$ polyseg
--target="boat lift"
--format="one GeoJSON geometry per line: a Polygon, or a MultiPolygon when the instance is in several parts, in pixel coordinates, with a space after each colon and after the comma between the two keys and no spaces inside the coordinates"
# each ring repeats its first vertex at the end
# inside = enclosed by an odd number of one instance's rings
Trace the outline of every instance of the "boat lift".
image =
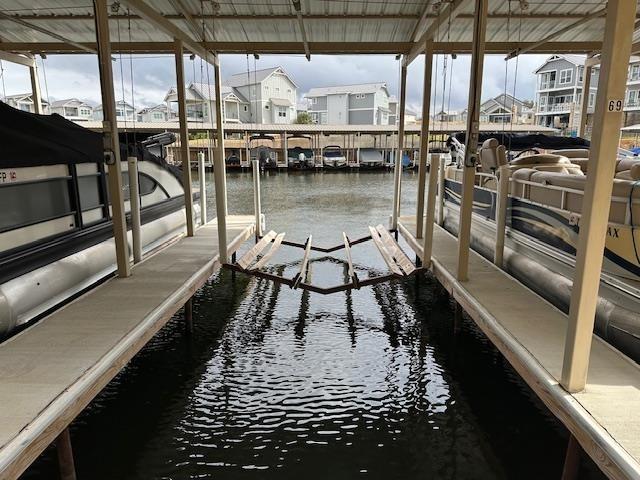
{"type": "Polygon", "coordinates": [[[376,227],[369,226],[370,235],[351,241],[346,234],[342,233],[343,243],[327,248],[312,245],[312,235],[303,243],[284,241],[285,233],[277,233],[272,230],[258,239],[257,243],[238,260],[230,264],[225,264],[226,268],[253,276],[270,280],[282,284],[287,285],[293,289],[302,289],[326,295],[343,291],[356,289],[414,275],[424,269],[414,264],[403,251],[397,242],[386,228],[380,224],[376,227]],[[311,250],[326,253],[330,253],[345,249],[349,282],[328,287],[320,287],[311,283],[311,271],[309,267],[309,259],[311,250]],[[373,240],[373,242],[391,272],[364,279],[360,279],[354,269],[351,253],[351,246],[373,240]],[[262,270],[282,245],[303,249],[304,253],[299,269],[293,277],[287,277],[267,272],[262,270]],[[258,260],[258,257],[264,250],[265,252],[258,260]],[[266,250],[270,243],[270,248],[266,250]]]}

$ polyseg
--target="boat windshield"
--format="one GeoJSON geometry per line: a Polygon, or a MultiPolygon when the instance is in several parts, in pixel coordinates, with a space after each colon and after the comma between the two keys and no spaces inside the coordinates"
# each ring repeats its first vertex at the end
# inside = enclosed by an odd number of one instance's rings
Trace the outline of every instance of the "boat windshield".
{"type": "Polygon", "coordinates": [[[332,149],[330,150],[325,150],[324,152],[324,156],[329,158],[342,157],[343,157],[341,150],[337,149],[332,149]]]}

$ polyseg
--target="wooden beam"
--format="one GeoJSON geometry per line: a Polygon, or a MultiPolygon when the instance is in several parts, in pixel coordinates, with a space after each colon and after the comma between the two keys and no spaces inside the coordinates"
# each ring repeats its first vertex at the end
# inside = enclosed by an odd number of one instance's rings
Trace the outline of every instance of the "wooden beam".
{"type": "MultiPolygon", "coordinates": [[[[413,42],[309,42],[309,48],[316,54],[336,55],[341,54],[401,54],[410,50],[413,46],[413,42]]],[[[304,49],[300,42],[210,42],[202,44],[205,49],[222,54],[244,54],[248,53],[271,54],[304,54],[304,49]]],[[[0,50],[10,52],[61,54],[71,54],[86,53],[84,49],[60,42],[1,42],[0,50]]],[[[530,49],[529,53],[551,54],[556,53],[574,53],[585,54],[602,49],[602,41],[590,41],[562,42],[549,42],[530,49]]],[[[174,46],[173,41],[163,42],[112,42],[112,52],[143,54],[159,53],[173,54],[174,46]]],[[[471,52],[472,46],[471,42],[433,42],[433,54],[444,54],[448,53],[467,54],[471,52]]],[[[533,42],[487,42],[485,48],[486,54],[506,54],[516,49],[522,49],[534,46],[533,42]]],[[[96,48],[95,42],[82,42],[83,47],[96,48]]],[[[640,52],[640,42],[635,50],[640,52]]]]}
{"type": "Polygon", "coordinates": [[[305,53],[305,56],[309,62],[310,60],[310,50],[302,14],[301,0],[291,0],[295,11],[295,15],[298,23],[305,53]]]}
{"type": "Polygon", "coordinates": [[[76,473],[69,427],[67,427],[59,434],[55,442],[56,450],[58,461],[60,480],[76,480],[76,473]]]}
{"type": "Polygon", "coordinates": [[[588,118],[588,110],[590,93],[590,89],[593,64],[588,61],[593,59],[593,57],[589,57],[585,63],[585,67],[583,73],[582,100],[581,105],[581,109],[577,134],[580,137],[585,137],[586,129],[588,118]]]}
{"type": "Polygon", "coordinates": [[[474,189],[477,158],[477,150],[479,134],[479,120],[485,43],[486,29],[486,15],[488,7],[488,0],[476,0],[475,15],[473,31],[473,48],[471,64],[467,122],[465,147],[465,155],[463,169],[462,194],[459,219],[458,240],[458,255],[457,278],[460,282],[468,279],[468,267],[470,244],[470,234],[472,217],[474,189]]]}
{"type": "Polygon", "coordinates": [[[629,60],[631,49],[633,27],[637,3],[626,0],[608,0],[604,42],[590,151],[589,172],[583,197],[572,291],[561,381],[562,386],[571,393],[585,389],[593,332],[605,243],[607,232],[616,158],[622,120],[629,60]]]}
{"type": "Polygon", "coordinates": [[[171,4],[176,10],[182,14],[182,16],[187,22],[192,33],[194,37],[200,41],[205,41],[204,34],[200,26],[193,17],[188,11],[182,0],[169,0],[171,4]]]}
{"type": "Polygon", "coordinates": [[[37,67],[35,59],[33,65],[29,67],[31,85],[32,89],[32,100],[34,104],[34,109],[35,113],[39,114],[43,114],[42,101],[37,67]]]}
{"type": "Polygon", "coordinates": [[[111,54],[107,7],[107,0],[94,0],[94,8],[96,19],[96,34],[98,41],[98,59],[103,111],[103,139],[105,158],[108,168],[108,178],[109,196],[111,203],[111,212],[115,244],[118,275],[122,277],[128,277],[131,273],[125,216],[124,201],[122,193],[122,173],[116,113],[111,54]]]}
{"type": "Polygon", "coordinates": [[[394,197],[392,216],[392,229],[397,229],[398,218],[400,213],[401,197],[402,161],[404,145],[405,116],[406,106],[406,92],[407,66],[400,60],[400,80],[399,85],[400,93],[400,97],[396,113],[398,117],[398,128],[397,135],[398,139],[394,169],[394,197]]]}
{"type": "Polygon", "coordinates": [[[418,40],[418,34],[427,28],[427,22],[434,18],[437,18],[437,14],[430,14],[430,10],[434,10],[434,4],[429,0],[425,1],[425,6],[422,12],[418,18],[410,36],[410,39],[414,42],[418,40]]]}
{"type": "MultiPolygon", "coordinates": [[[[35,60],[32,56],[28,56],[17,54],[12,53],[0,50],[0,60],[2,60],[13,63],[21,65],[28,67],[33,67],[35,64],[35,60]]],[[[0,48],[2,48],[1,44],[0,48]]]]}
{"type": "MultiPolygon", "coordinates": [[[[195,231],[193,212],[193,203],[190,152],[189,145],[189,138],[187,120],[185,83],[183,49],[183,44],[181,40],[175,39],[175,65],[177,85],[178,109],[180,136],[180,148],[182,163],[182,183],[184,192],[187,236],[192,237],[195,231]]],[[[221,251],[224,250],[221,243],[221,251]]]]}
{"type": "Polygon", "coordinates": [[[195,41],[181,29],[161,15],[156,8],[149,5],[143,0],[123,0],[129,7],[137,12],[141,17],[173,38],[181,40],[186,47],[193,53],[199,56],[213,65],[216,61],[215,56],[209,52],[209,49],[205,49],[201,44],[195,41]]]}
{"type": "Polygon", "coordinates": [[[299,270],[294,278],[293,283],[293,288],[297,289],[303,280],[307,281],[307,272],[310,255],[312,243],[312,235],[309,235],[306,242],[305,247],[303,258],[299,270]]]}
{"type": "Polygon", "coordinates": [[[275,238],[271,247],[267,253],[257,262],[255,264],[250,270],[258,270],[268,263],[268,262],[279,249],[281,247],[285,234],[284,232],[278,234],[275,238]]]}
{"type": "Polygon", "coordinates": [[[257,257],[276,236],[277,234],[272,229],[264,236],[250,249],[236,262],[242,269],[246,269],[254,262],[257,257]]]}
{"type": "Polygon", "coordinates": [[[467,0],[453,0],[451,4],[445,3],[440,5],[448,6],[448,8],[442,8],[442,10],[438,16],[430,25],[425,32],[415,43],[404,59],[404,65],[408,66],[417,56],[423,52],[425,42],[429,40],[433,40],[440,26],[449,21],[449,19],[453,20],[459,13],[462,7],[466,4],[467,0]]]}
{"type": "Polygon", "coordinates": [[[386,248],[382,241],[378,232],[373,226],[369,226],[370,233],[373,241],[378,250],[386,264],[393,274],[400,276],[404,275],[394,260],[390,252],[386,248]]]}
{"type": "Polygon", "coordinates": [[[546,43],[572,30],[606,14],[606,8],[599,10],[592,13],[572,24],[560,29],[528,47],[517,49],[511,52],[506,56],[505,61],[514,58],[519,55],[529,52],[537,47],[546,43]]]}
{"type": "Polygon", "coordinates": [[[431,88],[433,57],[433,50],[432,43],[428,41],[425,45],[425,58],[423,88],[422,121],[420,135],[420,155],[418,171],[418,186],[416,216],[417,220],[416,227],[416,238],[420,239],[423,235],[423,224],[425,192],[425,187],[428,156],[430,107],[431,103],[431,88]]]}

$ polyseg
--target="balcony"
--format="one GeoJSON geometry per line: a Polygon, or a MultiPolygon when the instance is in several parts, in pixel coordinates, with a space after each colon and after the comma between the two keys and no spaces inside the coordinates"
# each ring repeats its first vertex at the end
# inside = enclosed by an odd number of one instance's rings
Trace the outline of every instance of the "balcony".
{"type": "Polygon", "coordinates": [[[557,104],[545,105],[538,105],[538,113],[570,113],[573,103],[558,103],[557,104]]]}

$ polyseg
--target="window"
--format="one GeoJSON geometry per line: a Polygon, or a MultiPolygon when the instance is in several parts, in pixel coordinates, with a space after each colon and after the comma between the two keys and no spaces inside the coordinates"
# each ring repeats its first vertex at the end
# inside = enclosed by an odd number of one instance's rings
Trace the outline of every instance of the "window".
{"type": "Polygon", "coordinates": [[[268,86],[264,86],[264,90],[265,94],[268,94],[269,92],[269,88],[268,86]]]}
{"type": "Polygon", "coordinates": [[[584,67],[580,66],[578,68],[578,82],[583,82],[584,71],[584,67]]]}
{"type": "Polygon", "coordinates": [[[100,175],[90,175],[88,176],[84,176],[78,177],[78,186],[81,210],[84,211],[90,210],[98,207],[102,205],[100,194],[101,187],[100,184],[100,175]]]}
{"type": "Polygon", "coordinates": [[[627,105],[630,106],[636,106],[638,102],[638,91],[636,90],[629,90],[627,93],[627,105]]]}
{"type": "Polygon", "coordinates": [[[49,180],[23,183],[7,184],[0,186],[0,205],[11,205],[11,208],[5,208],[0,215],[0,232],[6,231],[73,214],[70,197],[69,178],[57,178],[49,180]]]}
{"type": "Polygon", "coordinates": [[[365,94],[355,94],[355,98],[358,99],[363,99],[365,98],[365,94]]]}
{"type": "Polygon", "coordinates": [[[122,117],[124,114],[123,110],[119,109],[116,109],[116,116],[118,117],[122,117]]]}
{"type": "MultiPolygon", "coordinates": [[[[144,196],[152,193],[157,189],[158,183],[152,178],[146,174],[140,172],[138,176],[139,180],[139,192],[140,196],[144,196]]],[[[123,197],[124,201],[128,201],[130,199],[129,180],[128,172],[122,172],[122,183],[123,197]]]]}
{"type": "Polygon", "coordinates": [[[84,116],[88,116],[91,115],[91,110],[87,108],[80,108],[80,115],[84,116]]]}
{"type": "Polygon", "coordinates": [[[268,104],[266,106],[265,104],[265,109],[268,110],[270,109],[268,108],[270,108],[268,104]]]}
{"type": "Polygon", "coordinates": [[[541,106],[545,106],[547,103],[547,96],[541,96],[539,100],[540,107],[541,106]]]}
{"type": "Polygon", "coordinates": [[[572,82],[572,77],[573,71],[570,69],[560,70],[559,84],[568,84],[572,82]]]}
{"type": "Polygon", "coordinates": [[[292,93],[291,89],[287,89],[287,93],[290,94],[292,93]]]}
{"type": "Polygon", "coordinates": [[[595,101],[595,93],[590,93],[589,96],[589,106],[592,107],[594,105],[595,101]]]}
{"type": "Polygon", "coordinates": [[[161,120],[165,117],[164,116],[162,112],[154,112],[153,117],[153,118],[157,120],[161,120]]]}
{"type": "Polygon", "coordinates": [[[540,74],[540,89],[544,89],[553,88],[555,87],[556,73],[555,71],[550,71],[552,72],[547,72],[540,74]]]}
{"type": "Polygon", "coordinates": [[[278,94],[280,93],[280,89],[279,87],[275,87],[275,93],[278,94]]]}
{"type": "Polygon", "coordinates": [[[243,111],[246,112],[248,111],[248,106],[246,105],[243,106],[243,111]]]}
{"type": "Polygon", "coordinates": [[[634,64],[630,66],[629,73],[629,81],[635,81],[640,80],[640,64],[634,64]]]}
{"type": "Polygon", "coordinates": [[[316,105],[318,103],[318,99],[317,97],[313,97],[312,100],[311,104],[312,103],[314,105],[316,105]]]}

